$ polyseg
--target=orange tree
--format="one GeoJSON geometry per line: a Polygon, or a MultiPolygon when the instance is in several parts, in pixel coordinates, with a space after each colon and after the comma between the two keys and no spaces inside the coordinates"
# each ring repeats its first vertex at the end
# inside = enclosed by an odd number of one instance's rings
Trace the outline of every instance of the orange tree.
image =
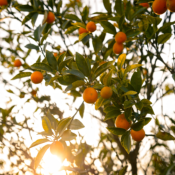
{"type": "MultiPolygon", "coordinates": [[[[74,118],[79,113],[83,117],[85,106],[85,102],[94,104],[96,110],[100,111],[102,115],[101,122],[107,123],[107,133],[101,132],[101,136],[99,142],[103,147],[100,152],[98,160],[100,159],[104,172],[108,174],[123,174],[128,173],[137,174],[140,169],[146,174],[149,172],[151,166],[155,174],[174,172],[173,158],[172,156],[174,150],[169,148],[167,144],[160,141],[175,140],[173,135],[175,120],[171,117],[163,112],[163,104],[161,107],[161,115],[168,119],[169,123],[164,125],[159,122],[160,117],[156,113],[156,119],[152,106],[152,98],[156,98],[155,103],[163,99],[165,95],[171,94],[175,91],[172,85],[168,84],[163,88],[167,79],[171,76],[171,82],[175,78],[174,59],[173,55],[169,64],[162,57],[166,42],[172,37],[174,20],[172,21],[174,5],[171,1],[159,0],[152,1],[148,0],[139,0],[135,1],[123,0],[117,0],[113,1],[107,0],[100,1],[101,6],[106,9],[102,12],[96,12],[91,14],[90,6],[84,6],[82,1],[71,0],[66,4],[60,0],[50,0],[46,1],[34,0],[27,0],[21,4],[17,1],[6,1],[0,0],[1,12],[1,30],[7,33],[7,36],[1,38],[3,42],[9,43],[1,46],[1,65],[8,68],[10,74],[17,70],[16,67],[20,68],[18,73],[11,80],[22,79],[27,79],[23,82],[23,87],[32,88],[33,83],[37,84],[44,81],[46,86],[50,85],[54,89],[58,88],[65,92],[69,92],[74,98],[74,102],[78,97],[82,98],[82,102],[73,116],[65,118],[60,117],[56,117],[54,112],[46,110],[42,119],[43,131],[40,133],[43,138],[37,140],[31,144],[30,148],[45,143],[38,153],[31,167],[34,171],[39,166],[40,162],[46,151],[50,148],[52,154],[60,154],[62,160],[66,159],[73,164],[69,167],[61,167],[66,170],[81,174],[86,173],[99,174],[98,167],[94,168],[94,164],[95,158],[91,157],[92,163],[85,163],[87,154],[92,154],[94,149],[90,150],[88,145],[84,143],[80,143],[83,151],[74,156],[71,150],[75,146],[72,146],[71,140],[76,139],[77,135],[72,131],[82,129],[84,126],[79,120],[74,118]],[[143,165],[139,161],[139,150],[141,146],[141,140],[145,139],[151,137],[149,149],[151,153],[145,168],[138,168],[138,165],[143,165]],[[23,26],[23,31],[16,32],[7,25],[8,16],[23,26]],[[152,130],[153,134],[147,134],[147,131],[142,128],[152,120],[154,120],[157,128],[152,130]],[[159,155],[160,152],[155,153],[157,146],[162,146],[169,151],[167,154],[169,159],[166,161],[166,154],[159,155]],[[31,59],[30,53],[35,51],[39,55],[34,64],[28,64],[27,59],[31,59]],[[156,70],[164,73],[163,79],[159,82],[154,82],[156,70]],[[59,40],[52,43],[49,39],[59,34],[59,40]],[[70,38],[75,40],[73,45],[66,41],[70,38]],[[25,37],[28,43],[24,46],[22,41],[25,37]],[[81,50],[73,47],[80,43],[81,50]],[[38,23],[36,22],[42,15],[43,21],[38,23]],[[122,165],[117,167],[116,159],[122,165]],[[157,16],[164,13],[166,17],[157,16]],[[116,157],[112,157],[112,153],[116,153],[116,157]],[[118,146],[112,146],[115,142],[118,146]],[[10,52],[7,57],[6,51],[10,52]],[[164,171],[162,168],[161,164],[164,165],[164,171]],[[64,45],[59,44],[60,40],[64,45]],[[146,6],[142,3],[148,3],[146,6]],[[159,68],[160,64],[163,68],[159,68]],[[122,120],[119,117],[123,116],[122,120]]],[[[39,98],[31,91],[32,98],[38,103],[48,99],[47,97],[39,98]]],[[[11,110],[4,114],[5,109],[1,108],[2,118],[10,114],[11,110]]],[[[27,92],[19,89],[20,93],[20,98],[23,98],[27,92]]],[[[1,127],[1,135],[4,136],[6,130],[1,127]]],[[[2,126],[8,126],[7,122],[2,119],[2,126]]],[[[12,89],[7,91],[13,93],[12,89]]],[[[3,84],[8,82],[3,80],[3,84]]],[[[38,109],[42,108],[38,105],[38,109]]]]}

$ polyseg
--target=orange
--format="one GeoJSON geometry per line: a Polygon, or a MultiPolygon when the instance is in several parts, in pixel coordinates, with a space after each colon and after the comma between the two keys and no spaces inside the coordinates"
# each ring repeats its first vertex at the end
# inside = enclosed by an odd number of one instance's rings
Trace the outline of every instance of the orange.
{"type": "Polygon", "coordinates": [[[145,131],[142,129],[138,131],[135,131],[131,129],[130,133],[132,137],[132,139],[139,142],[140,141],[145,137],[145,131]]]}
{"type": "Polygon", "coordinates": [[[175,12],[175,1],[173,0],[167,0],[166,3],[167,9],[172,12],[175,12]]]}
{"type": "Polygon", "coordinates": [[[86,26],[86,30],[89,32],[94,32],[96,29],[96,24],[94,22],[90,21],[91,22],[88,22],[86,26]]]}
{"type": "Polygon", "coordinates": [[[124,47],[123,44],[115,43],[113,46],[113,52],[116,54],[120,54],[123,50],[124,47]]]}
{"type": "Polygon", "coordinates": [[[4,6],[9,4],[8,3],[7,0],[0,0],[0,6],[4,6]]]}
{"type": "Polygon", "coordinates": [[[17,58],[14,62],[14,67],[20,67],[22,64],[20,60],[18,59],[17,58]]]}
{"type": "Polygon", "coordinates": [[[115,126],[119,128],[123,128],[123,129],[127,130],[131,127],[131,123],[127,121],[124,114],[119,114],[121,115],[118,115],[115,121],[115,126]]]}
{"type": "Polygon", "coordinates": [[[80,27],[79,30],[79,35],[84,33],[88,33],[88,31],[84,28],[80,27]]]}
{"type": "Polygon", "coordinates": [[[123,32],[118,32],[115,36],[115,41],[119,44],[121,44],[127,40],[127,37],[125,33],[123,32]]]}
{"type": "Polygon", "coordinates": [[[62,143],[59,141],[55,141],[51,144],[50,148],[50,152],[54,155],[60,156],[63,155],[64,151],[64,147],[62,143]]]}
{"type": "Polygon", "coordinates": [[[56,53],[53,53],[54,57],[57,57],[58,53],[54,52],[56,53]]]}
{"type": "Polygon", "coordinates": [[[48,12],[48,13],[47,17],[46,22],[50,24],[54,22],[55,20],[55,16],[53,12],[48,12]]]}
{"type": "Polygon", "coordinates": [[[38,84],[42,82],[43,78],[43,74],[41,72],[37,71],[36,71],[32,73],[31,76],[31,80],[34,84],[38,84]]]}
{"type": "Polygon", "coordinates": [[[166,4],[166,0],[155,0],[152,5],[152,8],[155,14],[160,15],[164,13],[167,9],[166,4]]]}
{"type": "Polygon", "coordinates": [[[149,3],[140,3],[139,5],[144,7],[149,8],[149,3]]]}
{"type": "Polygon", "coordinates": [[[83,98],[86,103],[92,103],[96,102],[97,98],[98,100],[98,95],[97,91],[93,88],[91,87],[89,87],[85,89],[83,93],[83,98]]]}
{"type": "Polygon", "coordinates": [[[107,86],[106,86],[102,88],[100,92],[101,97],[105,99],[107,99],[111,97],[113,92],[111,88],[107,86]]]}
{"type": "Polygon", "coordinates": [[[143,75],[146,76],[147,74],[147,70],[145,69],[143,69],[143,75]]]}

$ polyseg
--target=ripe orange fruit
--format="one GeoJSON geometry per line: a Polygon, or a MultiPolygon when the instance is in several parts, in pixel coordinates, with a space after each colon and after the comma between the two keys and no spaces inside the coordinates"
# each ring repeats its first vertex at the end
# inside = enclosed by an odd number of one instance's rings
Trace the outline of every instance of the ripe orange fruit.
{"type": "Polygon", "coordinates": [[[121,44],[127,40],[127,37],[125,33],[123,32],[118,32],[115,36],[115,41],[119,44],[121,44]]]}
{"type": "Polygon", "coordinates": [[[132,139],[139,142],[140,141],[145,137],[145,131],[142,129],[138,131],[135,131],[131,129],[130,133],[132,137],[132,139]]]}
{"type": "Polygon", "coordinates": [[[0,0],[0,6],[4,6],[9,4],[8,3],[7,0],[0,0]]]}
{"type": "Polygon", "coordinates": [[[139,5],[144,7],[149,8],[149,3],[140,3],[139,5]]]}
{"type": "Polygon", "coordinates": [[[113,52],[116,54],[120,54],[123,50],[124,47],[123,44],[115,43],[113,46],[113,52]]]}
{"type": "Polygon", "coordinates": [[[155,14],[160,15],[164,13],[167,9],[166,4],[166,0],[155,0],[152,5],[152,8],[155,14]]]}
{"type": "Polygon", "coordinates": [[[167,9],[172,12],[175,12],[175,1],[173,0],[167,0],[166,3],[167,9]]]}
{"type": "Polygon", "coordinates": [[[107,99],[111,97],[113,92],[111,88],[107,86],[106,86],[102,88],[100,92],[101,97],[105,99],[107,99]]]}
{"type": "Polygon", "coordinates": [[[121,115],[118,115],[115,121],[115,126],[119,128],[123,128],[123,129],[127,130],[131,127],[131,123],[127,121],[124,114],[119,114],[121,115]]]}
{"type": "Polygon", "coordinates": [[[48,13],[47,17],[46,22],[49,24],[53,23],[55,20],[55,16],[53,12],[48,12],[48,13]]]}
{"type": "Polygon", "coordinates": [[[22,64],[20,60],[18,59],[17,58],[14,62],[14,67],[20,67],[22,64]]]}
{"type": "Polygon", "coordinates": [[[93,21],[89,21],[91,22],[88,22],[86,26],[86,30],[89,32],[94,32],[96,29],[96,25],[93,21]]]}
{"type": "Polygon", "coordinates": [[[36,71],[32,73],[31,76],[31,80],[34,84],[38,84],[42,82],[43,78],[43,74],[41,72],[37,71],[36,71]]]}
{"type": "Polygon", "coordinates": [[[88,33],[88,31],[84,28],[80,27],[79,30],[79,35],[84,33],[88,33]]]}
{"type": "Polygon", "coordinates": [[[59,141],[55,141],[51,144],[50,148],[50,152],[54,155],[58,155],[57,156],[63,155],[64,151],[64,147],[62,143],[59,141]]]}
{"type": "Polygon", "coordinates": [[[85,89],[83,93],[83,98],[86,103],[92,103],[96,102],[97,98],[98,100],[98,95],[97,91],[93,88],[91,87],[89,87],[85,89]]]}
{"type": "Polygon", "coordinates": [[[56,53],[53,53],[54,57],[57,57],[58,53],[54,52],[56,53]]]}

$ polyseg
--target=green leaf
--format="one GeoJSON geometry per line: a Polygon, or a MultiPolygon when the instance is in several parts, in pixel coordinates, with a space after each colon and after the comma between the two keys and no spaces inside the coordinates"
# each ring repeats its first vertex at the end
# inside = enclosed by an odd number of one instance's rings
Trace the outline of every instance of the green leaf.
{"type": "Polygon", "coordinates": [[[46,51],[46,57],[49,64],[53,69],[57,70],[57,62],[52,52],[46,51]]]}
{"type": "Polygon", "coordinates": [[[90,34],[88,33],[83,33],[79,35],[79,41],[81,41],[88,35],[90,34]]]}
{"type": "Polygon", "coordinates": [[[48,65],[44,63],[36,63],[32,65],[31,68],[38,70],[48,71],[49,72],[53,73],[53,72],[52,68],[48,65]]]}
{"type": "Polygon", "coordinates": [[[34,10],[32,6],[26,5],[19,5],[15,7],[17,10],[21,11],[30,12],[34,10]]]}
{"type": "Polygon", "coordinates": [[[106,99],[105,99],[100,96],[95,103],[95,110],[96,110],[102,106],[106,101],[106,99]]]}
{"type": "Polygon", "coordinates": [[[27,44],[25,47],[29,49],[32,49],[39,50],[39,47],[33,44],[27,44]]]}
{"type": "Polygon", "coordinates": [[[17,79],[31,76],[31,72],[20,72],[20,73],[13,77],[11,80],[13,80],[17,79]]]}
{"type": "Polygon", "coordinates": [[[170,140],[175,140],[175,137],[174,137],[170,134],[166,132],[159,131],[156,135],[156,137],[160,139],[165,141],[170,140]]]}
{"type": "Polygon", "coordinates": [[[79,87],[85,85],[85,82],[82,80],[78,80],[72,83],[73,88],[79,87]]]}
{"type": "Polygon", "coordinates": [[[126,54],[121,54],[118,58],[117,62],[117,66],[119,70],[120,70],[125,62],[126,58],[126,54]]]}
{"type": "MultiPolygon", "coordinates": [[[[71,124],[70,127],[71,130],[78,130],[84,128],[84,126],[78,119],[74,119],[71,124]]],[[[84,103],[83,102],[83,104],[84,104],[84,103]]]]}
{"type": "Polygon", "coordinates": [[[63,132],[64,132],[69,125],[72,119],[72,117],[67,117],[69,118],[65,118],[60,121],[56,131],[56,135],[58,132],[60,137],[61,136],[63,132]]]}
{"type": "Polygon", "coordinates": [[[114,26],[115,25],[113,25],[109,22],[105,21],[101,21],[100,23],[103,28],[104,28],[103,32],[108,33],[115,35],[116,34],[116,30],[114,26]]]}
{"type": "Polygon", "coordinates": [[[59,56],[57,62],[57,63],[59,67],[60,63],[62,63],[64,59],[65,55],[66,57],[66,52],[65,52],[59,56]]]}
{"type": "Polygon", "coordinates": [[[135,71],[131,79],[131,84],[137,92],[138,94],[140,91],[142,86],[142,82],[141,73],[139,69],[138,69],[136,73],[135,71]]]}
{"type": "Polygon", "coordinates": [[[81,21],[76,15],[72,14],[66,14],[64,17],[68,19],[78,21],[76,22],[81,22],[81,21]]]}
{"type": "Polygon", "coordinates": [[[115,135],[122,135],[127,131],[125,129],[121,128],[111,127],[107,127],[108,131],[115,135]]]}
{"type": "Polygon", "coordinates": [[[33,26],[33,28],[38,17],[38,13],[34,13],[34,14],[31,19],[31,22],[33,26]]]}
{"type": "Polygon", "coordinates": [[[102,73],[106,71],[106,70],[110,68],[115,61],[110,61],[108,62],[107,62],[98,67],[95,71],[92,77],[92,81],[93,80],[97,77],[102,73]]]}
{"type": "Polygon", "coordinates": [[[138,131],[142,129],[145,124],[144,118],[143,120],[141,120],[138,122],[131,125],[131,127],[134,131],[138,131]]]}
{"type": "Polygon", "coordinates": [[[117,110],[113,110],[109,112],[105,115],[105,117],[104,121],[114,118],[115,118],[119,115],[121,114],[120,110],[116,109],[117,110]]]}
{"type": "Polygon", "coordinates": [[[145,11],[145,7],[142,7],[140,8],[132,15],[131,20],[135,18],[136,16],[144,11],[145,11]]]}
{"type": "Polygon", "coordinates": [[[98,54],[98,53],[102,48],[102,42],[99,37],[95,36],[97,37],[94,37],[92,43],[93,41],[93,45],[95,53],[98,54]]]}
{"type": "Polygon", "coordinates": [[[88,19],[89,11],[89,7],[85,6],[83,9],[83,11],[81,15],[84,22],[88,19]]]}
{"type": "Polygon", "coordinates": [[[48,148],[50,147],[50,143],[49,145],[45,145],[45,146],[41,148],[36,157],[35,160],[34,165],[35,170],[36,169],[40,163],[40,162],[48,148]]]}
{"type": "Polygon", "coordinates": [[[77,70],[73,69],[68,69],[70,70],[64,70],[66,71],[62,72],[63,76],[65,74],[71,74],[76,76],[82,79],[86,78],[85,77],[83,73],[77,70]]]}
{"type": "Polygon", "coordinates": [[[122,136],[121,141],[121,143],[124,148],[129,155],[129,153],[131,148],[131,144],[130,131],[126,131],[122,136]]]}
{"type": "Polygon", "coordinates": [[[31,148],[46,142],[47,142],[51,141],[47,139],[39,139],[37,140],[31,144],[32,145],[28,148],[31,148]]]}
{"type": "Polygon", "coordinates": [[[123,4],[122,0],[115,0],[115,9],[118,15],[121,16],[122,16],[124,11],[123,10],[123,4]]]}
{"type": "Polygon", "coordinates": [[[109,73],[106,74],[103,79],[103,84],[106,86],[110,86],[111,85],[111,81],[113,70],[110,70],[109,73]]]}
{"type": "Polygon", "coordinates": [[[84,75],[88,77],[90,73],[90,71],[88,67],[87,63],[84,57],[80,54],[76,52],[76,63],[78,68],[84,75]]]}
{"type": "Polygon", "coordinates": [[[52,128],[50,120],[45,116],[42,118],[42,126],[45,132],[47,132],[47,133],[52,135],[52,131],[51,128],[52,128]]]}
{"type": "Polygon", "coordinates": [[[22,26],[23,25],[31,19],[34,14],[37,14],[35,12],[31,12],[26,16],[25,17],[22,22],[22,26]]]}
{"type": "Polygon", "coordinates": [[[135,91],[129,91],[125,93],[121,96],[131,95],[134,95],[138,93],[135,91]]]}
{"type": "Polygon", "coordinates": [[[131,107],[135,104],[131,101],[125,101],[124,104],[124,109],[126,109],[131,107]]]}
{"type": "Polygon", "coordinates": [[[107,13],[111,14],[111,4],[109,0],[103,0],[103,2],[105,9],[109,12],[107,13]]]}
{"type": "Polygon", "coordinates": [[[74,133],[70,131],[72,130],[68,130],[64,131],[62,135],[62,139],[61,140],[65,141],[69,141],[74,139],[78,136],[74,133]]]}
{"type": "Polygon", "coordinates": [[[81,118],[83,118],[85,109],[85,106],[83,102],[79,110],[79,115],[80,113],[81,118]]]}
{"type": "Polygon", "coordinates": [[[80,27],[74,26],[69,27],[66,31],[65,34],[69,34],[73,32],[79,28],[80,27]]]}
{"type": "Polygon", "coordinates": [[[125,110],[125,118],[126,118],[128,122],[130,122],[130,118],[132,114],[132,108],[128,108],[126,109],[125,110]]]}
{"type": "Polygon", "coordinates": [[[85,28],[86,30],[86,28],[85,24],[80,22],[75,22],[77,23],[72,23],[72,25],[79,27],[85,28]]]}
{"type": "Polygon", "coordinates": [[[130,65],[125,69],[124,74],[126,74],[127,72],[131,72],[130,71],[139,67],[143,65],[141,64],[133,64],[135,65],[130,65]]]}
{"type": "Polygon", "coordinates": [[[167,41],[169,40],[172,35],[171,33],[164,33],[166,34],[159,35],[157,40],[158,44],[163,44],[167,41]]]}
{"type": "Polygon", "coordinates": [[[125,175],[125,174],[127,170],[127,166],[124,167],[120,170],[118,175],[125,175]]]}

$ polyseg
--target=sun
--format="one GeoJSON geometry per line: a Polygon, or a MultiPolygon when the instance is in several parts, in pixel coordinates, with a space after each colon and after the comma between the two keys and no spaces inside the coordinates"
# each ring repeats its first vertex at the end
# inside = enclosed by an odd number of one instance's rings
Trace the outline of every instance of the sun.
{"type": "Polygon", "coordinates": [[[68,166],[69,164],[70,163],[66,161],[66,160],[62,162],[60,157],[56,156],[57,155],[53,155],[50,153],[50,149],[49,151],[48,149],[44,156],[41,163],[42,169],[43,170],[41,170],[44,175],[57,175],[59,172],[59,175],[66,175],[66,172],[64,171],[60,171],[61,167],[64,166],[68,166]]]}

